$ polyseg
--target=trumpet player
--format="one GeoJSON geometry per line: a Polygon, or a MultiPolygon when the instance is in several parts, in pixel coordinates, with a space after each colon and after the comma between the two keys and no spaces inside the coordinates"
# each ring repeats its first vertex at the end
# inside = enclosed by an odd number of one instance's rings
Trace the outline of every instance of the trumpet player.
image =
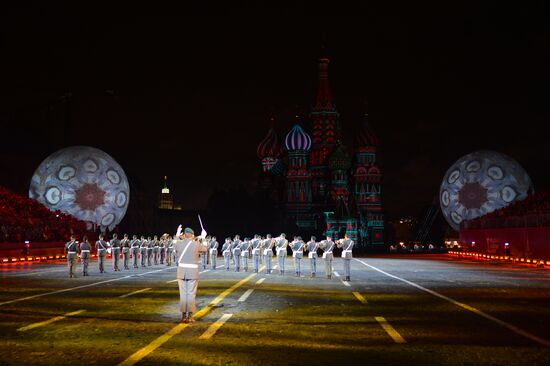
{"type": "Polygon", "coordinates": [[[342,254],[341,256],[343,260],[344,266],[344,271],[345,281],[350,281],[351,271],[351,267],[352,251],[354,244],[353,240],[349,239],[347,232],[343,239],[337,241],[336,244],[338,248],[342,248],[342,254]]]}
{"type": "Polygon", "coordinates": [[[319,243],[319,248],[324,251],[323,252],[322,258],[324,259],[326,277],[331,280],[332,274],[332,267],[333,255],[333,251],[335,244],[330,236],[326,236],[326,240],[324,240],[319,243]]]}
{"type": "Polygon", "coordinates": [[[318,243],[316,242],[316,238],[315,236],[311,236],[311,238],[306,245],[306,249],[308,252],[308,257],[310,261],[311,272],[311,276],[313,279],[316,275],[316,269],[317,255],[318,243]]]}
{"type": "Polygon", "coordinates": [[[276,240],[276,249],[278,261],[279,271],[281,275],[284,275],[285,267],[285,261],[287,256],[287,252],[288,240],[286,240],[286,234],[282,233],[281,233],[279,237],[276,240]]]}

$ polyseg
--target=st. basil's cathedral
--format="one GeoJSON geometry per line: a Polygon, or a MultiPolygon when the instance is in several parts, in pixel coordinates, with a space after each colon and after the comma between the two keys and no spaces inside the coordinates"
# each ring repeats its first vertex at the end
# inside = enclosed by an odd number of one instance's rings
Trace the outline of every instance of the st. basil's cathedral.
{"type": "Polygon", "coordinates": [[[290,233],[317,234],[318,240],[328,234],[336,239],[342,237],[346,233],[361,246],[375,248],[384,245],[384,217],[382,207],[381,184],[382,173],[378,164],[377,154],[378,140],[369,123],[367,113],[358,125],[355,143],[353,147],[354,157],[350,156],[342,142],[342,130],[338,112],[334,104],[328,80],[328,71],[329,59],[323,56],[319,61],[319,84],[315,101],[310,114],[311,129],[306,130],[301,124],[295,124],[281,142],[273,126],[269,130],[266,136],[257,147],[257,154],[262,166],[260,181],[260,189],[271,194],[283,214],[283,227],[290,233]]]}

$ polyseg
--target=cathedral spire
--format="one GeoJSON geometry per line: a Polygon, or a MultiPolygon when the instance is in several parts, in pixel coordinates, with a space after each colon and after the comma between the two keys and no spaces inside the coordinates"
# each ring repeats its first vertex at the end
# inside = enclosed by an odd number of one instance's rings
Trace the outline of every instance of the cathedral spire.
{"type": "Polygon", "coordinates": [[[328,57],[324,53],[319,60],[319,85],[316,98],[315,110],[329,110],[334,108],[332,98],[332,96],[328,81],[328,66],[330,61],[328,57]]]}

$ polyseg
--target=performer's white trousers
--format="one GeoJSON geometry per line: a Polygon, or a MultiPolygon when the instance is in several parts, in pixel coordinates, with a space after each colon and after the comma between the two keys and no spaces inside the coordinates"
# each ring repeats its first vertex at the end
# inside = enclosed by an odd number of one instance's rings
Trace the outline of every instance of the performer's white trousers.
{"type": "Polygon", "coordinates": [[[184,313],[185,312],[195,312],[195,300],[198,284],[198,280],[186,280],[178,279],[179,290],[180,294],[180,312],[184,313]]]}
{"type": "Polygon", "coordinates": [[[264,257],[265,269],[266,273],[270,273],[272,269],[272,256],[270,255],[264,255],[264,257]]]}
{"type": "Polygon", "coordinates": [[[210,257],[211,268],[214,270],[216,269],[217,255],[217,251],[216,254],[212,254],[211,252],[210,257]]]}
{"type": "Polygon", "coordinates": [[[349,277],[351,276],[351,259],[343,259],[344,265],[344,276],[349,277]]]}
{"type": "Polygon", "coordinates": [[[316,272],[316,264],[317,258],[315,257],[311,258],[310,257],[311,273],[311,274],[315,274],[316,272]]]}
{"type": "Polygon", "coordinates": [[[324,261],[325,265],[325,274],[328,276],[332,275],[332,259],[326,259],[325,257],[324,261]]]}

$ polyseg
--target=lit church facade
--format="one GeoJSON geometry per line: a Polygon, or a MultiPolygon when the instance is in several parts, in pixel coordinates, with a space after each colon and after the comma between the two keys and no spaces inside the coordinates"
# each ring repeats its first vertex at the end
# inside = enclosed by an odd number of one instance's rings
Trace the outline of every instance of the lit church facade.
{"type": "Polygon", "coordinates": [[[274,127],[270,128],[266,136],[257,147],[257,155],[261,162],[260,188],[273,194],[284,214],[284,227],[305,234],[329,235],[335,238],[341,238],[345,232],[362,247],[378,247],[384,245],[384,217],[382,209],[381,172],[377,159],[378,137],[374,134],[366,114],[357,131],[353,157],[348,154],[348,150],[342,143],[342,133],[339,114],[334,105],[328,81],[328,58],[323,57],[319,61],[319,85],[314,105],[310,114],[310,128],[307,132],[301,124],[295,124],[280,141],[274,127]]]}

